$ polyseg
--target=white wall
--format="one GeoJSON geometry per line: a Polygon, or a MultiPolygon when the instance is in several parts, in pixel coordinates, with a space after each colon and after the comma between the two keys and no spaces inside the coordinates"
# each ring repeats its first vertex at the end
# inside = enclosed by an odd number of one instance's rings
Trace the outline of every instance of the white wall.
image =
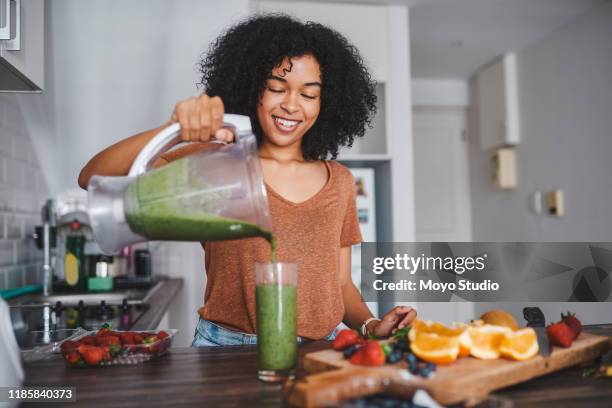
{"type": "Polygon", "coordinates": [[[46,123],[48,134],[41,135],[42,147],[56,152],[44,166],[56,180],[51,180],[52,193],[76,187],[76,179],[81,168],[93,154],[112,143],[137,132],[157,126],[167,120],[176,101],[198,93],[196,85],[199,79],[196,65],[200,55],[225,26],[248,14],[249,0],[235,0],[219,2],[191,0],[168,1],[160,0],[105,1],[83,0],[64,0],[48,3],[47,46],[51,51],[47,59],[47,68],[51,75],[48,82],[49,90],[42,97],[44,110],[49,112],[46,122],[41,120],[33,108],[28,113],[27,121],[46,123]]]}
{"type": "Polygon", "coordinates": [[[385,82],[388,78],[388,59],[387,54],[391,51],[387,48],[389,32],[385,29],[387,25],[387,8],[383,5],[348,4],[299,1],[253,1],[253,11],[266,12],[283,12],[307,21],[309,20],[330,26],[348,38],[359,50],[371,73],[373,79],[379,82],[385,82]]]}
{"type": "MultiPolygon", "coordinates": [[[[518,87],[521,123],[521,142],[518,148],[518,188],[508,191],[495,191],[491,185],[488,153],[480,150],[478,138],[473,136],[470,141],[473,232],[475,241],[612,241],[612,159],[612,117],[611,113],[612,99],[612,57],[610,46],[612,35],[612,3],[608,2],[517,53],[518,87]],[[566,216],[560,219],[545,215],[536,215],[529,212],[529,195],[536,190],[547,190],[560,188],[565,191],[566,216]]],[[[612,317],[612,308],[606,304],[549,304],[543,310],[552,318],[558,318],[560,310],[575,309],[587,322],[609,322],[612,317]]]]}
{"type": "MultiPolygon", "coordinates": [[[[249,0],[228,0],[221,2],[190,0],[167,1],[163,0],[100,1],[88,0],[61,0],[47,3],[46,30],[46,89],[42,95],[11,95],[6,97],[16,102],[8,108],[20,110],[24,118],[20,135],[30,137],[37,159],[26,163],[40,167],[51,194],[77,187],[77,176],[82,167],[96,152],[121,139],[143,130],[157,126],[167,120],[176,101],[199,93],[196,84],[199,80],[196,64],[200,55],[224,28],[249,13],[249,0]]],[[[176,346],[190,345],[197,318],[197,310],[203,303],[205,279],[202,249],[196,244],[163,244],[154,255],[154,272],[183,277],[186,283],[169,310],[170,326],[181,330],[176,346]]],[[[0,263],[0,283],[15,275],[14,258],[0,263]]],[[[0,207],[0,253],[7,245],[2,239],[3,212],[0,207]]],[[[21,217],[38,218],[39,211],[37,203],[34,216],[24,212],[21,217]]],[[[6,103],[0,99],[0,113],[6,103]]]]}
{"type": "Polygon", "coordinates": [[[434,79],[412,78],[411,82],[412,102],[413,106],[442,107],[460,107],[469,106],[470,100],[468,81],[451,79],[434,79]]]}

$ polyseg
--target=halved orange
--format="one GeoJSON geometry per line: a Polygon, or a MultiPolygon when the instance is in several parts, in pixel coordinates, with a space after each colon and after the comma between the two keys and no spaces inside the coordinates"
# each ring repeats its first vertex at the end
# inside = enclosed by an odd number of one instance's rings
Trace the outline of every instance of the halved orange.
{"type": "Polygon", "coordinates": [[[453,329],[458,330],[462,330],[461,334],[459,335],[460,349],[459,353],[459,357],[465,357],[470,355],[471,345],[472,347],[471,337],[468,328],[470,327],[464,323],[459,323],[455,322],[452,326],[453,329]]]}
{"type": "Polygon", "coordinates": [[[491,310],[481,315],[480,319],[486,324],[509,327],[514,331],[519,330],[519,326],[513,315],[503,310],[491,310]]]}
{"type": "Polygon", "coordinates": [[[468,329],[470,334],[471,342],[470,354],[476,358],[485,359],[495,359],[500,357],[500,348],[507,334],[513,332],[510,328],[499,326],[483,324],[485,325],[473,326],[468,329]]]}
{"type": "Polygon", "coordinates": [[[418,357],[423,360],[429,362],[442,365],[451,363],[457,359],[460,348],[458,336],[441,336],[435,333],[417,332],[414,336],[414,340],[410,342],[411,351],[418,357]]]}
{"type": "Polygon", "coordinates": [[[536,333],[532,328],[526,328],[507,334],[501,344],[500,349],[501,355],[507,358],[521,361],[526,360],[536,355],[539,350],[536,333]]]}
{"type": "Polygon", "coordinates": [[[457,336],[461,335],[467,326],[463,327],[457,326],[450,328],[439,322],[422,320],[420,319],[415,319],[412,323],[410,332],[408,337],[410,341],[414,341],[417,333],[431,333],[436,334],[442,336],[457,336]]]}

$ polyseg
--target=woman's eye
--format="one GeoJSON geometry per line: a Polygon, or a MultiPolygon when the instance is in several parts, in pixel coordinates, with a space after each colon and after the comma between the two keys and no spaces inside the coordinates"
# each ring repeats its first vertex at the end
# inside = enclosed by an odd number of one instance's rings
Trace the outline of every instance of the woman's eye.
{"type": "Polygon", "coordinates": [[[305,94],[302,94],[303,97],[309,99],[315,99],[318,97],[316,96],[309,95],[305,94]]]}
{"type": "Polygon", "coordinates": [[[282,89],[277,89],[269,87],[267,88],[270,92],[277,93],[281,93],[285,91],[282,89]]]}

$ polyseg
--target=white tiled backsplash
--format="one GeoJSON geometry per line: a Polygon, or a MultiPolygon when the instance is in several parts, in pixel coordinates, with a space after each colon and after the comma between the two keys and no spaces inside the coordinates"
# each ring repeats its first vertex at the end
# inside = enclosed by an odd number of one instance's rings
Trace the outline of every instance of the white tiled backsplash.
{"type": "Polygon", "coordinates": [[[18,104],[18,94],[0,94],[0,289],[10,289],[29,284],[41,282],[42,251],[37,249],[32,238],[35,226],[41,224],[41,208],[49,194],[48,187],[41,169],[32,142],[36,136],[29,134],[24,116],[18,104]]]}

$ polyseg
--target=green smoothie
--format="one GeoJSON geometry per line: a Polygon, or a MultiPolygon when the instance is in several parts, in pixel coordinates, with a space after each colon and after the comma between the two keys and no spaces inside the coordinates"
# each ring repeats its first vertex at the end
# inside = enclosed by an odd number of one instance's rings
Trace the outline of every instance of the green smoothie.
{"type": "Polygon", "coordinates": [[[223,205],[223,201],[229,199],[231,192],[228,188],[212,188],[196,175],[190,174],[189,161],[182,159],[138,177],[126,190],[124,197],[126,219],[133,231],[151,240],[204,241],[228,240],[259,236],[269,241],[272,249],[272,260],[275,261],[275,240],[271,232],[265,230],[254,224],[239,220],[215,215],[215,211],[223,205]]]}
{"type": "Polygon", "coordinates": [[[273,371],[294,369],[297,361],[297,288],[293,285],[271,284],[261,284],[256,286],[257,317],[257,328],[258,336],[257,340],[260,369],[273,371]]]}

